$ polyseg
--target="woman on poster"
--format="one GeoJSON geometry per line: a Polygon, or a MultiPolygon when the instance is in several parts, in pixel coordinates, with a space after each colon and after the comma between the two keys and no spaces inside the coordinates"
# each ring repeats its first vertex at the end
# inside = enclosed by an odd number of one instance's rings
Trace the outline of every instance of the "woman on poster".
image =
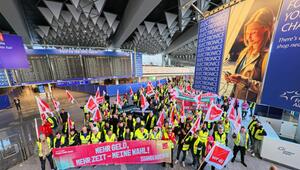
{"type": "Polygon", "coordinates": [[[225,80],[229,83],[233,83],[234,87],[231,93],[231,96],[237,98],[255,102],[259,96],[262,87],[262,83],[264,76],[268,59],[269,48],[268,49],[271,38],[274,22],[274,16],[273,11],[268,8],[262,8],[257,10],[244,25],[244,36],[243,36],[245,47],[240,53],[235,66],[235,74],[228,73],[230,72],[225,73],[225,80]]]}

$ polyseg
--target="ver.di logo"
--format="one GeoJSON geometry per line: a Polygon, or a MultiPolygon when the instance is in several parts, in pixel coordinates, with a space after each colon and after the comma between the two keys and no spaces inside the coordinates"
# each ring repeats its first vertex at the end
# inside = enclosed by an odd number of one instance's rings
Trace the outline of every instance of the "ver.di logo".
{"type": "Polygon", "coordinates": [[[296,107],[300,108],[300,92],[298,91],[287,91],[285,92],[279,96],[283,98],[287,101],[291,101],[293,102],[293,106],[296,107]]]}

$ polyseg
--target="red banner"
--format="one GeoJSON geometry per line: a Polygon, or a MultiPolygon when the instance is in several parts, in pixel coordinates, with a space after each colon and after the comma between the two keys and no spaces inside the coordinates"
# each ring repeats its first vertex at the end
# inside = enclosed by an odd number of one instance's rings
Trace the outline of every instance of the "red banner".
{"type": "Polygon", "coordinates": [[[124,141],[120,142],[116,142],[96,144],[84,145],[68,147],[53,149],[53,157],[58,168],[59,169],[64,169],[81,166],[87,166],[109,164],[148,164],[165,162],[170,163],[171,161],[171,148],[169,145],[168,141],[124,141]]]}

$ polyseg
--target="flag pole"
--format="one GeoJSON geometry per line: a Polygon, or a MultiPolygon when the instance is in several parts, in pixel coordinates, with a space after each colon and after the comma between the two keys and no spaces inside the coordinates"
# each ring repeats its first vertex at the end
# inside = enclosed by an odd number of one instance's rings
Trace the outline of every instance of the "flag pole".
{"type": "Polygon", "coordinates": [[[37,124],[37,120],[38,119],[34,118],[35,122],[35,128],[37,139],[38,141],[39,137],[39,134],[37,124]]]}
{"type": "MultiPolygon", "coordinates": [[[[68,124],[67,122],[68,128],[68,142],[70,142],[70,123],[69,125],[70,119],[70,114],[68,112],[68,122],[67,120],[68,124]]],[[[72,125],[72,122],[71,123],[72,125]]]]}

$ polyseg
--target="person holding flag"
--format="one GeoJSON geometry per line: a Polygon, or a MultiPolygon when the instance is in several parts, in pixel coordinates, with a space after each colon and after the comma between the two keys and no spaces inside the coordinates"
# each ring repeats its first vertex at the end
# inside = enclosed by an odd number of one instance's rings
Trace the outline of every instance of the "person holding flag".
{"type": "Polygon", "coordinates": [[[246,152],[247,149],[249,144],[249,135],[246,131],[246,128],[243,126],[242,126],[239,133],[237,134],[234,133],[232,136],[234,140],[233,157],[231,161],[232,163],[234,162],[238,152],[240,151],[241,158],[241,162],[243,166],[247,167],[247,165],[245,163],[244,159],[246,152]]]}
{"type": "Polygon", "coordinates": [[[178,145],[177,150],[177,154],[175,163],[176,165],[179,161],[181,151],[183,154],[182,160],[182,164],[185,168],[185,161],[184,163],[186,156],[186,152],[189,148],[189,139],[191,127],[191,124],[187,122],[184,124],[186,125],[182,124],[182,128],[178,135],[179,135],[178,145]]]}
{"type": "MultiPolygon", "coordinates": [[[[200,168],[199,166],[199,170],[204,170],[205,166],[206,168],[207,162],[204,158],[209,154],[215,143],[213,136],[209,136],[205,147],[206,148],[205,150],[205,154],[201,157],[203,157],[202,159],[203,163],[202,161],[200,168]]],[[[211,166],[211,170],[215,170],[215,167],[213,166],[211,166]]]]}
{"type": "MultiPolygon", "coordinates": [[[[169,142],[170,148],[171,146],[171,160],[170,167],[173,168],[173,152],[176,142],[176,137],[173,131],[173,130],[172,126],[169,126],[167,133],[164,133],[162,139],[163,140],[168,140],[169,142]]],[[[164,168],[165,167],[165,163],[163,163],[164,168]]]]}

